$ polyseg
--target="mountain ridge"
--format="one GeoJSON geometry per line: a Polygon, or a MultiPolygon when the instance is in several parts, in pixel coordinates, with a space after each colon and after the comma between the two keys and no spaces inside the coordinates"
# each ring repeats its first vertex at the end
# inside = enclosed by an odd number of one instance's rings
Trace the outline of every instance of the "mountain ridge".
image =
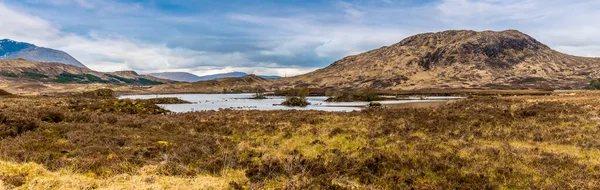
{"type": "Polygon", "coordinates": [[[43,47],[39,47],[33,44],[24,42],[20,42],[8,39],[2,39],[0,42],[0,60],[4,60],[20,58],[36,62],[60,63],[64,64],[71,65],[83,68],[87,68],[86,66],[67,53],[63,51],[43,47]]]}
{"type": "MultiPolygon", "coordinates": [[[[250,75],[244,72],[235,72],[223,73],[211,75],[199,76],[191,73],[185,72],[162,72],[158,73],[151,73],[147,75],[153,76],[159,78],[167,79],[176,81],[187,82],[193,82],[213,80],[225,78],[238,78],[250,75]]],[[[280,76],[266,76],[258,75],[262,78],[268,79],[272,79],[281,78],[280,76]]]]}
{"type": "Polygon", "coordinates": [[[408,37],[398,43],[363,53],[346,57],[333,63],[327,67],[305,74],[276,81],[272,86],[328,88],[360,88],[369,87],[390,90],[407,90],[431,88],[440,89],[460,88],[539,89],[574,89],[584,88],[591,79],[600,78],[600,59],[574,56],[561,53],[552,49],[528,35],[516,30],[494,31],[450,30],[441,32],[419,34],[408,37]]]}
{"type": "Polygon", "coordinates": [[[162,79],[144,75],[139,75],[134,71],[121,71],[104,73],[85,68],[84,68],[58,63],[35,62],[19,58],[20,59],[0,60],[0,81],[15,83],[28,82],[59,83],[78,83],[82,84],[101,83],[127,85],[155,85],[172,83],[173,81],[162,79]]]}

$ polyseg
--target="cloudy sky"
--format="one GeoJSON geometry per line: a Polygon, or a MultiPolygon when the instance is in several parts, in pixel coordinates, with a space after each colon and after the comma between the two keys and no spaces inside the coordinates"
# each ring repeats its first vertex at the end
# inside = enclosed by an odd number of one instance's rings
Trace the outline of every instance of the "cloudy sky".
{"type": "Polygon", "coordinates": [[[235,71],[269,75],[296,75],[324,67],[345,56],[396,43],[406,37],[419,33],[454,29],[491,30],[517,29],[530,35],[555,49],[566,53],[583,56],[600,56],[600,2],[596,0],[341,0],[226,0],[222,1],[206,0],[0,0],[0,38],[7,38],[66,51],[91,68],[100,71],[110,71],[132,69],[142,73],[161,71],[186,71],[201,75],[235,71]]]}

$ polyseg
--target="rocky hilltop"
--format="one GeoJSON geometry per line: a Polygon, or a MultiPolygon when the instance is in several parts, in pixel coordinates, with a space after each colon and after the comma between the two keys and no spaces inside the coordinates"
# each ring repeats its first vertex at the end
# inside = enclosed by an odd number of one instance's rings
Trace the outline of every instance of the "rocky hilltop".
{"type": "Polygon", "coordinates": [[[475,88],[492,89],[576,89],[583,88],[593,79],[600,78],[600,58],[587,58],[568,55],[553,50],[530,36],[515,30],[510,30],[498,32],[491,31],[475,32],[477,31],[460,30],[421,34],[409,37],[398,43],[360,54],[346,57],[325,68],[303,75],[279,80],[274,83],[273,87],[284,86],[288,87],[349,88],[371,87],[379,89],[398,90],[427,89],[475,88]]]}

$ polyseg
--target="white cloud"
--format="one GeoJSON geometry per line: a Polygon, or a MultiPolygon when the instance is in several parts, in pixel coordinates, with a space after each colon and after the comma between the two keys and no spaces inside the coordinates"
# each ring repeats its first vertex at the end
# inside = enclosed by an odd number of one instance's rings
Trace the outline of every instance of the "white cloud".
{"type": "MultiPolygon", "coordinates": [[[[373,4],[352,1],[348,3],[341,1],[332,2],[330,8],[307,11],[306,9],[292,10],[280,10],[276,13],[250,12],[225,13],[206,17],[185,15],[169,15],[150,13],[135,4],[125,4],[112,0],[102,1],[80,0],[27,0],[56,5],[76,5],[90,10],[101,9],[100,12],[113,11],[130,11],[134,15],[155,15],[155,21],[169,23],[201,23],[206,26],[232,27],[223,29],[226,34],[215,33],[215,44],[230,43],[232,37],[241,41],[231,43],[235,45],[248,45],[235,50],[218,52],[194,50],[169,46],[159,41],[141,41],[127,34],[113,34],[109,26],[102,31],[88,31],[77,34],[66,32],[57,24],[38,16],[30,15],[7,6],[0,0],[0,37],[29,42],[39,45],[63,50],[68,52],[93,69],[107,71],[133,69],[143,72],[170,71],[189,71],[198,74],[212,74],[219,72],[240,71],[260,74],[295,75],[313,70],[315,65],[328,63],[305,63],[295,60],[333,60],[395,43],[412,34],[450,29],[498,30],[517,29],[529,34],[555,49],[576,55],[589,56],[600,56],[600,38],[597,37],[600,32],[600,25],[596,24],[596,19],[600,17],[600,1],[534,0],[441,0],[416,6],[402,1],[380,0],[373,4]],[[276,63],[275,58],[281,59],[283,63],[276,63]]],[[[145,21],[137,16],[131,20],[122,20],[124,24],[145,21]]],[[[175,34],[179,36],[179,28],[174,28],[175,34]]],[[[185,39],[191,36],[180,36],[185,39]]]]}
{"type": "Polygon", "coordinates": [[[32,3],[59,6],[64,6],[75,5],[75,6],[87,9],[93,9],[94,11],[109,12],[124,12],[139,11],[142,7],[137,3],[123,3],[116,0],[23,0],[32,3]]]}
{"type": "Polygon", "coordinates": [[[139,41],[133,41],[123,36],[117,35],[102,35],[97,32],[90,32],[88,35],[84,36],[63,32],[55,25],[43,19],[30,15],[19,13],[11,9],[0,2],[0,27],[1,25],[0,36],[6,38],[33,43],[40,46],[49,47],[65,51],[72,55],[90,68],[99,71],[110,71],[134,69],[143,72],[153,72],[171,69],[200,67],[204,65],[219,66],[223,67],[251,63],[243,53],[236,52],[226,53],[219,53],[196,51],[180,48],[169,48],[162,44],[155,44],[139,41]]]}
{"type": "Polygon", "coordinates": [[[250,15],[238,15],[231,15],[232,19],[258,25],[261,29],[253,32],[261,36],[269,31],[279,35],[270,36],[266,36],[268,43],[263,45],[263,47],[272,49],[262,52],[263,54],[293,56],[306,51],[311,51],[319,57],[332,57],[339,58],[398,42],[408,35],[406,32],[398,28],[387,28],[377,27],[347,23],[324,23],[315,18],[309,17],[291,17],[287,18],[250,15]]]}
{"type": "Polygon", "coordinates": [[[583,56],[600,56],[600,47],[596,44],[600,44],[600,38],[597,37],[600,32],[600,25],[596,24],[597,18],[600,18],[600,12],[596,11],[600,8],[600,1],[593,0],[585,1],[551,0],[442,0],[437,7],[440,13],[439,19],[445,22],[449,27],[454,28],[458,27],[481,30],[488,29],[502,30],[507,29],[517,29],[533,36],[533,37],[555,49],[571,54],[583,56]]]}

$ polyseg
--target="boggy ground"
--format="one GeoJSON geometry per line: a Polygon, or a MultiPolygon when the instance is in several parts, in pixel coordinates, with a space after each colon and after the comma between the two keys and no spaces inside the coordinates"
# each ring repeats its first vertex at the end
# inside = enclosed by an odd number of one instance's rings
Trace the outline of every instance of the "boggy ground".
{"type": "Polygon", "coordinates": [[[188,189],[353,189],[527,189],[600,189],[600,125],[599,120],[600,96],[594,93],[497,98],[485,97],[456,101],[434,108],[408,108],[388,110],[381,109],[347,113],[334,113],[314,111],[213,111],[179,114],[170,114],[147,102],[139,101],[77,97],[14,97],[0,99],[0,188],[39,189],[167,189],[171,188],[188,189]]]}

